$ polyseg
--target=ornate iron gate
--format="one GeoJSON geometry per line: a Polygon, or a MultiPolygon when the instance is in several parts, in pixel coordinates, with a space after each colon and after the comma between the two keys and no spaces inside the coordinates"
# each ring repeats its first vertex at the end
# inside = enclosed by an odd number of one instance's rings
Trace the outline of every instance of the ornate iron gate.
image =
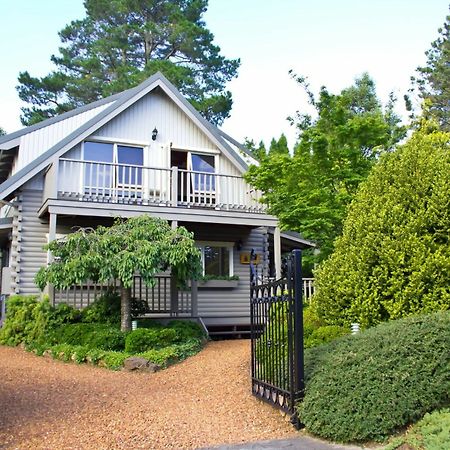
{"type": "Polygon", "coordinates": [[[277,280],[259,284],[257,277],[252,277],[250,292],[251,326],[251,363],[252,393],[257,397],[283,410],[291,415],[291,421],[297,428],[301,426],[296,415],[295,404],[302,398],[304,390],[303,318],[302,301],[301,250],[294,250],[287,261],[287,273],[285,277],[277,280]]]}

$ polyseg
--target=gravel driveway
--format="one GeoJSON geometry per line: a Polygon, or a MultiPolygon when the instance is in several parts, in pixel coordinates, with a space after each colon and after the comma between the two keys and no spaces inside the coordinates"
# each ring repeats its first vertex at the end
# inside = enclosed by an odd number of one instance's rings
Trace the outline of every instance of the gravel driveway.
{"type": "Polygon", "coordinates": [[[0,448],[39,449],[113,449],[119,448],[136,449],[192,449],[222,444],[256,441],[296,436],[296,432],[277,410],[256,400],[250,393],[249,370],[250,340],[231,340],[209,343],[201,353],[168,369],[154,374],[115,372],[86,365],[71,364],[36,356],[18,348],[0,347],[0,448]]]}

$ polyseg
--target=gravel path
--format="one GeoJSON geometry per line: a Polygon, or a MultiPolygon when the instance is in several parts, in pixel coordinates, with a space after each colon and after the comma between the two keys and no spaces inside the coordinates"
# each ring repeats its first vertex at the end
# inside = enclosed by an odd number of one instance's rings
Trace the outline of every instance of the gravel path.
{"type": "Polygon", "coordinates": [[[154,374],[115,372],[86,365],[71,364],[36,356],[18,348],[0,347],[0,448],[37,449],[177,449],[192,449],[224,444],[288,438],[297,434],[290,424],[273,408],[260,402],[249,393],[249,340],[231,340],[210,343],[197,355],[166,370],[154,374]]]}

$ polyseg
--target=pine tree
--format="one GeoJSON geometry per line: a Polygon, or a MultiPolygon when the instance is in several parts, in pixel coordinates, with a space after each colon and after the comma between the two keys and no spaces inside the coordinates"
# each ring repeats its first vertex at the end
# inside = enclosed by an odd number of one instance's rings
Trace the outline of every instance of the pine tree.
{"type": "Polygon", "coordinates": [[[62,44],[58,54],[50,57],[57,69],[42,78],[33,77],[26,71],[20,73],[18,90],[20,98],[31,105],[23,109],[22,124],[29,125],[107,96],[135,86],[155,72],[160,71],[185,95],[204,117],[216,124],[220,124],[229,114],[232,104],[231,93],[225,90],[226,83],[235,77],[240,63],[238,59],[230,60],[220,55],[220,48],[213,43],[213,35],[206,27],[202,17],[207,8],[208,0],[85,0],[86,18],[70,22],[59,34],[62,44]]]}

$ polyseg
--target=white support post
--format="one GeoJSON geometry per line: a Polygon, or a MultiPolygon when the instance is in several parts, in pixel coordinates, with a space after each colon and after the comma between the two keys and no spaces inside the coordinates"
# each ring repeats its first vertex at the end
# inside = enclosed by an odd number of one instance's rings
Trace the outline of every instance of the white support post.
{"type": "Polygon", "coordinates": [[[171,191],[171,206],[176,207],[177,207],[178,199],[178,167],[174,166],[171,169],[172,188],[171,191]]]}
{"type": "Polygon", "coordinates": [[[274,237],[274,255],[275,271],[276,277],[277,279],[281,278],[282,274],[281,265],[281,234],[279,226],[277,226],[276,228],[275,226],[274,237]]]}
{"type": "MultiPolygon", "coordinates": [[[[52,242],[56,238],[56,234],[57,216],[55,213],[49,213],[49,226],[48,243],[52,242]]],[[[43,292],[50,297],[50,301],[53,306],[54,304],[54,289],[52,285],[48,284],[43,292]]],[[[47,252],[47,260],[49,264],[53,261],[53,256],[49,249],[47,252]]]]}
{"type": "Polygon", "coordinates": [[[179,221],[173,220],[171,222],[171,228],[175,230],[178,226],[178,222],[179,221]]]}

